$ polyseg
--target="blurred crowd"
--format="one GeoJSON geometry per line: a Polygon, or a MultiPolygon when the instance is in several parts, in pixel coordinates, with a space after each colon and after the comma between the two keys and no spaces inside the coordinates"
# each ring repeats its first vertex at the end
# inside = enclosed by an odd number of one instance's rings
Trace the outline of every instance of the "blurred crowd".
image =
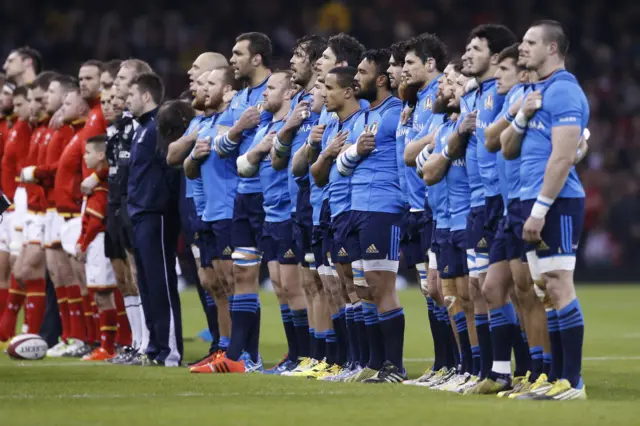
{"type": "Polygon", "coordinates": [[[590,154],[579,168],[588,195],[585,232],[580,251],[580,261],[587,268],[623,271],[623,279],[640,270],[640,34],[633,23],[640,22],[640,2],[633,0],[570,0],[559,2],[548,0],[487,0],[480,2],[465,0],[298,0],[253,0],[213,1],[192,0],[178,3],[166,0],[96,2],[88,4],[79,0],[0,0],[0,51],[3,57],[15,46],[28,44],[42,51],[46,68],[67,71],[77,70],[80,63],[89,58],[103,59],[137,57],[146,60],[164,78],[168,94],[176,96],[187,87],[186,71],[198,52],[209,50],[229,54],[236,34],[248,30],[265,32],[272,37],[278,67],[288,67],[289,52],[298,36],[311,32],[329,34],[344,31],[355,36],[368,47],[384,47],[422,32],[435,32],[447,43],[453,56],[460,55],[469,29],[480,23],[494,22],[507,24],[520,35],[534,19],[549,18],[561,21],[568,29],[572,43],[569,69],[579,77],[591,103],[590,154]]]}

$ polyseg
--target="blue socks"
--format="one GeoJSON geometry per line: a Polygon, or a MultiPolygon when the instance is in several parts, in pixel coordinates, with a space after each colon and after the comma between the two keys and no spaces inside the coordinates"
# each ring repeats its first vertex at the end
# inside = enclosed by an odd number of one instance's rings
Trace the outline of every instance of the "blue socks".
{"type": "Polygon", "coordinates": [[[565,307],[557,311],[559,330],[561,336],[563,359],[563,368],[561,377],[568,380],[573,388],[579,388],[582,386],[581,375],[582,355],[584,335],[584,318],[577,297],[565,307]]]}
{"type": "Polygon", "coordinates": [[[303,309],[301,310],[296,310],[292,311],[293,323],[297,337],[298,357],[308,357],[311,355],[310,350],[310,346],[309,325],[308,318],[307,309],[303,309]]]}
{"type": "Polygon", "coordinates": [[[541,345],[536,347],[532,347],[529,349],[531,361],[531,375],[529,379],[530,382],[534,383],[543,372],[543,349],[541,345]]]}
{"type": "Polygon", "coordinates": [[[352,363],[359,362],[360,360],[360,350],[358,336],[358,324],[356,324],[354,317],[354,309],[352,305],[347,305],[345,312],[346,328],[347,330],[349,346],[348,361],[352,363]]]}
{"type": "Polygon", "coordinates": [[[466,373],[475,374],[474,369],[474,362],[469,337],[468,327],[466,317],[464,312],[459,312],[453,316],[459,338],[461,351],[462,367],[462,372],[466,373]]]}
{"type": "Polygon", "coordinates": [[[367,365],[370,368],[376,370],[380,370],[385,360],[385,341],[381,328],[377,307],[375,304],[363,301],[362,304],[364,320],[366,328],[369,345],[369,359],[367,365]]]}
{"type": "Polygon", "coordinates": [[[384,355],[387,355],[384,359],[389,361],[402,371],[404,371],[403,364],[403,355],[405,324],[405,317],[403,307],[395,309],[379,315],[379,324],[384,343],[384,355]]]}
{"type": "Polygon", "coordinates": [[[475,323],[480,350],[481,360],[481,371],[480,377],[484,378],[488,377],[492,367],[493,357],[491,333],[489,327],[489,319],[488,314],[475,314],[475,323]]]}
{"type": "MultiPolygon", "coordinates": [[[[509,303],[501,307],[490,310],[490,329],[492,346],[493,364],[493,369],[491,369],[491,378],[495,380],[495,374],[511,374],[511,355],[515,328],[516,316],[512,303],[509,303]]],[[[486,362],[483,356],[483,369],[482,367],[483,377],[488,377],[484,372],[486,362]]],[[[484,317],[484,315],[476,315],[476,327],[479,327],[478,320],[479,317],[484,317]]]]}
{"type": "Polygon", "coordinates": [[[288,304],[281,304],[280,307],[281,315],[286,337],[288,348],[287,359],[294,361],[298,358],[297,347],[297,343],[296,332],[293,323],[293,319],[292,314],[290,308],[288,304]]]}
{"type": "Polygon", "coordinates": [[[326,357],[326,361],[330,366],[336,363],[336,359],[337,349],[338,343],[335,331],[331,329],[324,331],[325,339],[326,357]]]}
{"type": "Polygon", "coordinates": [[[549,382],[551,383],[561,378],[563,371],[563,343],[559,327],[558,316],[557,312],[552,309],[546,311],[547,317],[547,321],[551,347],[551,362],[550,371],[548,375],[549,382]]]}
{"type": "Polygon", "coordinates": [[[429,324],[434,346],[434,350],[435,358],[433,368],[436,372],[446,364],[446,341],[445,343],[446,336],[443,335],[443,329],[441,325],[443,319],[440,310],[435,306],[435,302],[432,298],[425,296],[427,304],[429,324]]]}
{"type": "Polygon", "coordinates": [[[358,341],[360,349],[360,355],[359,362],[362,367],[364,367],[368,364],[370,355],[369,342],[369,338],[367,329],[364,318],[364,312],[362,302],[357,302],[354,306],[354,315],[355,321],[357,325],[358,331],[358,341]]]}
{"type": "Polygon", "coordinates": [[[230,301],[232,324],[232,335],[227,352],[227,358],[236,361],[239,359],[245,349],[249,352],[253,359],[257,357],[257,353],[251,354],[256,350],[250,351],[249,338],[255,329],[257,318],[257,312],[259,307],[258,294],[254,293],[252,294],[235,295],[230,301]]]}

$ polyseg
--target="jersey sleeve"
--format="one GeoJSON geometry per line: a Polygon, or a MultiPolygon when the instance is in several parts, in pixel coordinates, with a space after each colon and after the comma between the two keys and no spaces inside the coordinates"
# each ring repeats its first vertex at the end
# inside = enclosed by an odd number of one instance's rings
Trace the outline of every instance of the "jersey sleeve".
{"type": "Polygon", "coordinates": [[[86,208],[83,217],[81,234],[77,244],[81,245],[83,253],[85,252],[90,243],[95,239],[96,235],[104,229],[104,220],[106,215],[107,205],[108,191],[105,187],[101,186],[94,190],[94,193],[88,198],[86,208]]]}
{"type": "Polygon", "coordinates": [[[543,109],[550,113],[551,127],[570,126],[582,126],[584,115],[587,112],[583,110],[581,99],[583,95],[579,86],[575,83],[563,81],[559,81],[551,85],[543,94],[543,109]]]}

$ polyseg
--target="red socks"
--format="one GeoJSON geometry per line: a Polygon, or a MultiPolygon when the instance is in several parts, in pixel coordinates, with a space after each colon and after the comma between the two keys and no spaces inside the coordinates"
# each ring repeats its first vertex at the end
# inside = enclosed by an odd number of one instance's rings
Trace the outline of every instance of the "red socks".
{"type": "Polygon", "coordinates": [[[83,342],[87,341],[84,311],[83,306],[83,298],[81,294],[80,286],[76,284],[66,287],[70,327],[69,332],[69,338],[77,339],[83,342]]]}
{"type": "Polygon", "coordinates": [[[92,303],[95,304],[91,295],[87,294],[87,295],[82,296],[82,300],[84,313],[84,321],[86,332],[86,343],[92,343],[97,341],[99,337],[96,334],[96,326],[94,323],[94,317],[92,303]]]}
{"type": "Polygon", "coordinates": [[[6,306],[9,295],[9,289],[0,289],[0,318],[1,318],[6,306]]]}
{"type": "Polygon", "coordinates": [[[132,346],[132,334],[126,311],[126,309],[122,295],[118,289],[114,289],[114,297],[117,315],[118,329],[116,339],[117,343],[121,346],[132,346]]]}
{"type": "Polygon", "coordinates": [[[26,292],[22,289],[13,275],[11,275],[11,287],[9,291],[9,295],[7,305],[0,321],[0,341],[6,341],[12,338],[15,334],[16,323],[18,314],[26,298],[26,292]]]}
{"type": "Polygon", "coordinates": [[[58,309],[62,325],[62,338],[65,342],[69,338],[70,334],[70,317],[67,288],[62,286],[55,288],[57,302],[58,304],[58,309]]]}
{"type": "Polygon", "coordinates": [[[28,333],[36,334],[39,332],[43,322],[46,308],[46,283],[44,277],[32,280],[25,280],[24,283],[27,289],[26,310],[26,323],[28,327],[28,333]]]}
{"type": "Polygon", "coordinates": [[[115,353],[115,339],[118,327],[118,318],[117,311],[114,309],[103,310],[99,315],[100,321],[101,343],[101,347],[109,353],[115,353]]]}

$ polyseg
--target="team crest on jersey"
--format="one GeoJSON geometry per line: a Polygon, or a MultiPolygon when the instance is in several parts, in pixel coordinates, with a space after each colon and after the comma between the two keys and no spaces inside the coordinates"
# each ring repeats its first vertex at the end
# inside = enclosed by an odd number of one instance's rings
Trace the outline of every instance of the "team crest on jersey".
{"type": "Polygon", "coordinates": [[[332,119],[338,119],[338,117],[337,113],[334,112],[330,113],[331,120],[332,119]]]}
{"type": "Polygon", "coordinates": [[[379,123],[377,121],[375,122],[370,124],[366,126],[365,131],[367,131],[373,134],[374,135],[376,135],[379,127],[379,123]]]}
{"type": "Polygon", "coordinates": [[[493,97],[489,93],[485,99],[484,105],[484,109],[488,110],[492,110],[494,105],[493,101],[493,97]]]}
{"type": "Polygon", "coordinates": [[[262,113],[264,109],[263,103],[261,102],[257,104],[256,107],[258,111],[258,112],[262,113]]]}
{"type": "Polygon", "coordinates": [[[44,145],[48,145],[49,141],[51,138],[51,134],[47,133],[47,134],[43,143],[44,145]]]}
{"type": "Polygon", "coordinates": [[[92,114],[89,121],[89,125],[93,125],[96,120],[97,116],[96,114],[92,114]]]}
{"type": "Polygon", "coordinates": [[[433,104],[432,99],[430,94],[426,99],[424,105],[424,110],[432,110],[432,108],[433,104]]]}

